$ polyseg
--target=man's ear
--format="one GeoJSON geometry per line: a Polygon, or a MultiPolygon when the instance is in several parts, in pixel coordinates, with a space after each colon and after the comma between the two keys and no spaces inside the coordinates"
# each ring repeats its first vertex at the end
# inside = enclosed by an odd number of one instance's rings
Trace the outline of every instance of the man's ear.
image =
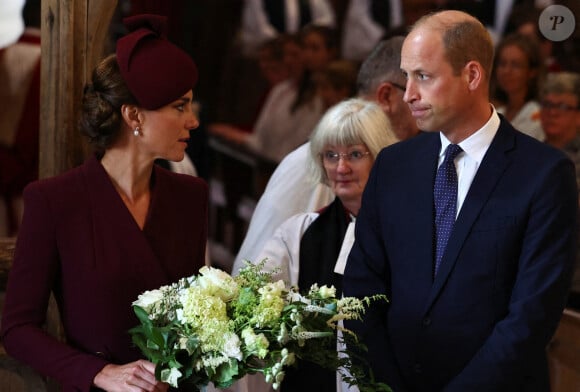
{"type": "Polygon", "coordinates": [[[392,105],[392,99],[391,95],[395,87],[391,83],[387,82],[382,82],[384,83],[380,83],[376,90],[375,95],[375,99],[378,105],[382,108],[385,113],[390,113],[392,105]]]}
{"type": "Polygon", "coordinates": [[[476,61],[470,61],[463,67],[463,72],[467,82],[469,90],[473,91],[477,89],[484,81],[485,77],[484,76],[484,71],[480,63],[476,61]]]}

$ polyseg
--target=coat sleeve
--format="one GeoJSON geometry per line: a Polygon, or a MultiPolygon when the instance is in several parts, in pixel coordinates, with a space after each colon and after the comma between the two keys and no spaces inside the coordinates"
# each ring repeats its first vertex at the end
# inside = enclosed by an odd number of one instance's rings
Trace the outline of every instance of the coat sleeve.
{"type": "MultiPolygon", "coordinates": [[[[343,280],[343,292],[344,296],[362,297],[383,294],[390,298],[390,270],[388,264],[388,257],[381,234],[379,199],[376,190],[381,177],[381,155],[379,155],[369,177],[363,196],[362,205],[357,218],[355,229],[355,241],[348,258],[343,280]]],[[[362,353],[370,365],[376,380],[387,384],[395,390],[399,391],[402,384],[394,359],[391,354],[387,331],[387,316],[388,304],[383,301],[374,301],[367,310],[362,321],[345,321],[346,328],[354,331],[367,347],[368,352],[362,353]]]]}
{"type": "Polygon", "coordinates": [[[45,322],[48,303],[52,291],[58,279],[59,269],[59,257],[56,240],[55,225],[56,218],[51,210],[50,204],[38,185],[34,184],[25,189],[24,196],[25,208],[22,225],[19,232],[13,265],[10,272],[3,311],[1,334],[3,344],[7,352],[15,358],[27,364],[44,375],[51,377],[65,385],[71,386],[80,391],[89,391],[95,376],[107,363],[104,359],[79,351],[49,335],[43,328],[45,322]]]}
{"type": "MultiPolygon", "coordinates": [[[[526,364],[539,353],[543,353],[557,327],[565,302],[575,258],[576,240],[577,191],[573,164],[567,160],[561,159],[548,170],[541,172],[546,174],[540,180],[530,210],[527,227],[522,241],[517,275],[511,294],[508,311],[504,318],[498,321],[490,335],[476,354],[456,377],[443,389],[447,392],[471,391],[512,390],[518,389],[516,383],[525,378],[526,364]]],[[[547,390],[549,386],[539,386],[538,390],[547,390]]]]}

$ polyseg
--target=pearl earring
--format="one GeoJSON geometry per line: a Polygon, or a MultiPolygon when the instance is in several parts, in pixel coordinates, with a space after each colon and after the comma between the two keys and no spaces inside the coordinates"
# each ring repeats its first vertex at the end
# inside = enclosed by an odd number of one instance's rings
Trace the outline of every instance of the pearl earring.
{"type": "Polygon", "coordinates": [[[134,136],[136,136],[136,137],[140,135],[140,128],[138,127],[136,127],[133,132],[134,136]]]}

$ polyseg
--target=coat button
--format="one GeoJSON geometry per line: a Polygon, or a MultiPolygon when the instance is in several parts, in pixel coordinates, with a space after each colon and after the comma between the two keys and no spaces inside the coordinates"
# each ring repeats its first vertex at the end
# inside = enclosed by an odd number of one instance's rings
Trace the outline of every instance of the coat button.
{"type": "Polygon", "coordinates": [[[422,325],[425,327],[429,326],[431,323],[431,319],[429,317],[425,317],[422,321],[422,325]]]}

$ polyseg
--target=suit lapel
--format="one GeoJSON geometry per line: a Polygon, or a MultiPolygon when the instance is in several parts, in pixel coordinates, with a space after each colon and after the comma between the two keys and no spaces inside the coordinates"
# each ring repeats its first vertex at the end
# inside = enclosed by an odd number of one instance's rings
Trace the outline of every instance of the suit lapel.
{"type": "Polygon", "coordinates": [[[509,130],[509,126],[502,120],[500,127],[483,159],[469,190],[452,232],[437,275],[434,280],[429,299],[426,305],[425,312],[429,309],[443,287],[457,260],[462,247],[475,222],[479,217],[484,206],[489,199],[497,183],[511,162],[507,156],[507,151],[514,148],[514,134],[509,130]]]}
{"type": "Polygon", "coordinates": [[[412,218],[411,226],[415,232],[413,236],[414,240],[412,251],[415,255],[409,260],[416,260],[417,264],[414,269],[416,271],[417,287],[424,287],[428,291],[420,295],[426,298],[432,285],[434,250],[433,244],[434,232],[434,212],[433,189],[435,174],[437,169],[438,157],[441,146],[439,133],[423,135],[432,139],[424,144],[421,150],[417,149],[418,157],[413,160],[415,167],[406,181],[414,181],[413,191],[404,196],[412,201],[410,208],[415,211],[412,218]],[[425,264],[425,260],[432,261],[425,264]]]}

